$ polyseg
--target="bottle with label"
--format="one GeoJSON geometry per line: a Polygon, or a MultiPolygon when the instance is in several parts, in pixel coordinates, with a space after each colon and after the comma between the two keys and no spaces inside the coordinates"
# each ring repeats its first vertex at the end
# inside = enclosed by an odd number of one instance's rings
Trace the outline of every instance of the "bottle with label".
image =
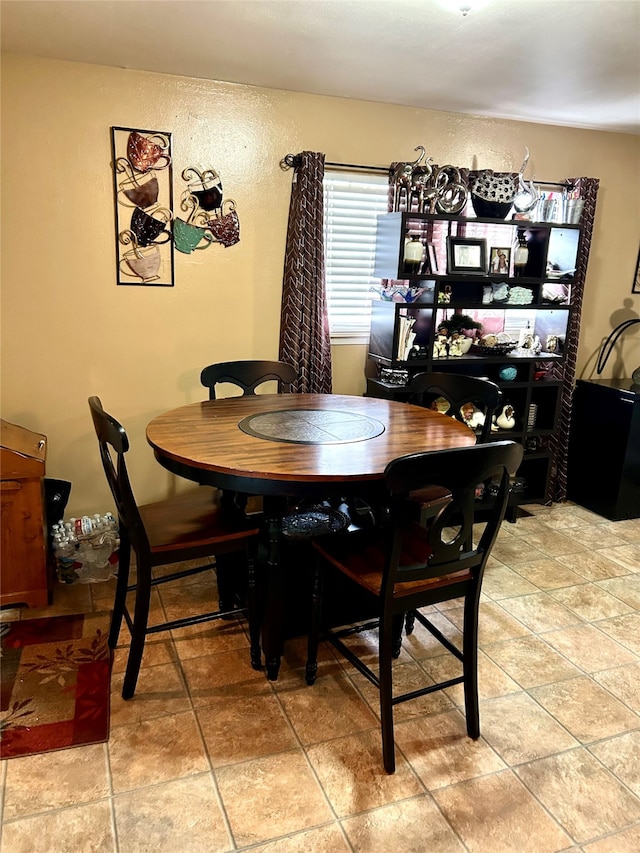
{"type": "Polygon", "coordinates": [[[514,277],[521,277],[525,274],[525,270],[529,257],[529,250],[526,238],[526,232],[522,229],[518,229],[518,242],[514,252],[514,277]]]}

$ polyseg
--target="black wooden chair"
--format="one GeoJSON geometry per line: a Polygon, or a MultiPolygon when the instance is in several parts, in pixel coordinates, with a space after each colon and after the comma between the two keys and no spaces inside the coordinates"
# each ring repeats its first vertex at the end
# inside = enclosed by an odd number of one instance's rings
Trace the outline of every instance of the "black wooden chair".
{"type": "Polygon", "coordinates": [[[458,449],[407,455],[391,462],[384,473],[391,508],[389,522],[383,527],[353,535],[338,536],[313,543],[318,557],[314,588],[312,622],[308,643],[307,682],[312,684],[315,679],[319,634],[325,637],[364,675],[379,689],[383,758],[386,772],[394,772],[393,706],[398,703],[460,683],[464,684],[467,731],[471,738],[479,738],[480,732],[477,675],[478,610],[484,569],[506,511],[510,476],[517,468],[523,456],[523,448],[510,440],[458,449]],[[399,656],[404,614],[414,610],[420,623],[462,662],[463,675],[404,694],[393,695],[392,658],[399,656]],[[378,620],[335,630],[318,630],[321,623],[323,576],[327,563],[377,599],[378,620]],[[456,598],[464,598],[463,648],[458,650],[417,608],[456,598]],[[437,514],[424,521],[409,512],[412,492],[433,484],[446,488],[451,497],[437,514]],[[379,676],[342,641],[344,637],[375,626],[379,627],[379,676]],[[476,548],[471,545],[477,483],[488,479],[497,482],[497,493],[476,548]]]}
{"type": "Polygon", "coordinates": [[[123,617],[128,624],[131,637],[122,693],[123,699],[129,699],[134,695],[147,635],[223,618],[238,616],[238,610],[218,610],[177,619],[150,626],[148,622],[151,590],[153,586],[170,582],[213,569],[214,562],[154,576],[153,568],[182,562],[227,555],[241,555],[247,572],[248,602],[247,612],[250,634],[252,666],[260,669],[261,657],[254,556],[258,530],[243,514],[220,508],[220,492],[203,486],[176,498],[138,506],[130,483],[125,456],[129,449],[129,441],[122,424],[104,411],[99,397],[91,396],[88,401],[99,445],[101,459],[117,510],[120,537],[119,566],[113,610],[108,642],[111,649],[116,647],[123,617]],[[131,550],[136,556],[136,583],[129,585],[131,550]],[[132,617],[127,606],[127,594],[135,590],[135,605],[132,617]]]}
{"type": "MultiPolygon", "coordinates": [[[[242,396],[255,395],[258,387],[266,382],[277,381],[278,394],[282,392],[296,380],[297,374],[294,367],[286,362],[261,360],[239,360],[214,363],[202,369],[200,378],[202,385],[208,389],[210,400],[216,400],[216,387],[221,384],[230,384],[242,389],[242,396]]],[[[249,500],[248,496],[228,493],[225,500],[234,500],[239,508],[249,514],[259,516],[262,511],[262,500],[254,496],[249,500]]]]}
{"type": "MultiPolygon", "coordinates": [[[[484,416],[484,423],[475,430],[477,443],[485,443],[490,439],[493,417],[501,405],[503,395],[501,389],[494,383],[488,380],[462,374],[439,372],[425,372],[414,375],[408,386],[411,396],[408,401],[427,406],[434,400],[440,397],[445,399],[449,405],[447,413],[463,423],[467,423],[463,413],[463,408],[470,404],[484,416]]],[[[433,486],[428,489],[418,490],[412,496],[414,502],[419,505],[423,520],[437,513],[442,503],[447,501],[449,496],[446,490],[433,486]]],[[[408,636],[412,633],[415,620],[413,613],[408,613],[406,619],[406,630],[408,636]]]]}
{"type": "Polygon", "coordinates": [[[407,389],[411,394],[410,401],[424,405],[428,404],[426,397],[444,397],[449,404],[448,413],[461,422],[466,423],[462,410],[467,404],[471,404],[484,414],[484,423],[477,431],[477,442],[484,443],[489,439],[493,417],[502,402],[503,395],[498,385],[488,380],[461,374],[440,372],[423,372],[413,376],[407,389]]]}
{"type": "Polygon", "coordinates": [[[209,389],[209,400],[216,400],[216,386],[222,383],[230,383],[242,389],[244,395],[252,395],[256,393],[256,388],[265,382],[274,380],[278,382],[278,392],[282,392],[285,386],[289,386],[298,378],[294,367],[286,362],[276,361],[248,360],[240,360],[212,364],[202,369],[200,378],[202,385],[209,389]]]}

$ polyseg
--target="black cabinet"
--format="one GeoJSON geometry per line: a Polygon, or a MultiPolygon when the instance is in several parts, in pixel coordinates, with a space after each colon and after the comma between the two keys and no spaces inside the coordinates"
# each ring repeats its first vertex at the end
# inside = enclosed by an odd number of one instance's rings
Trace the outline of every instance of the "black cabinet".
{"type": "Polygon", "coordinates": [[[632,385],[631,380],[581,380],[577,381],[573,399],[569,448],[568,489],[569,499],[611,520],[618,520],[640,517],[640,387],[632,385]]]}
{"type": "Polygon", "coordinates": [[[525,456],[518,474],[525,482],[526,490],[512,497],[517,504],[546,502],[554,454],[551,437],[557,428],[562,394],[566,342],[572,312],[571,292],[581,232],[579,225],[519,220],[496,220],[472,217],[397,212],[378,216],[375,274],[382,279],[381,298],[373,302],[366,395],[408,400],[406,388],[386,381],[389,374],[403,369],[409,377],[421,371],[457,372],[487,378],[497,383],[504,393],[504,404],[514,407],[515,428],[491,433],[494,440],[513,438],[525,446],[525,456]],[[458,329],[461,318],[473,321],[469,326],[458,329]]]}

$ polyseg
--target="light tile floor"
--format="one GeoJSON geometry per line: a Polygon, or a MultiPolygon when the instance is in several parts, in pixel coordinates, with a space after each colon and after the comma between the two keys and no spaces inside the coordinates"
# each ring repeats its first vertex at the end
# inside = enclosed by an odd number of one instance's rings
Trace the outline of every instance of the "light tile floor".
{"type": "MultiPolygon", "coordinates": [[[[640,850],[640,520],[613,523],[569,503],[527,507],[532,514],[502,528],[484,581],[480,634],[481,740],[466,738],[460,686],[396,708],[397,773],[389,777],[382,768],[376,691],[344,661],[323,646],[317,684],[311,688],[304,683],[304,639],[289,640],[279,681],[272,684],[248,665],[248,643],[244,623],[216,623],[149,641],[135,699],[124,703],[119,694],[126,655],[124,646],[115,653],[110,736],[108,743],[1,762],[2,850],[6,853],[107,853],[221,853],[238,849],[267,853],[394,853],[505,853],[509,852],[636,853],[640,850]]],[[[451,661],[419,625],[396,663],[397,681],[407,686],[422,678],[440,679],[451,672],[451,661]]],[[[110,609],[112,582],[78,587],[58,586],[48,614],[110,609]]],[[[184,613],[191,600],[215,599],[200,578],[185,593],[155,592],[154,607],[172,617],[184,613]]],[[[462,612],[456,602],[442,605],[434,618],[449,637],[458,638],[462,612]]],[[[374,638],[363,636],[353,641],[365,648],[374,638]]],[[[41,612],[24,609],[21,618],[33,618],[41,612]]]]}

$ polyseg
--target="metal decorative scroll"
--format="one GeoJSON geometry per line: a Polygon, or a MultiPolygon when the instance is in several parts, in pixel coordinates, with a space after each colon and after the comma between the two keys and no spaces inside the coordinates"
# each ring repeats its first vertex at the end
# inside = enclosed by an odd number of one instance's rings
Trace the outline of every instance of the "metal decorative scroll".
{"type": "Polygon", "coordinates": [[[174,286],[173,236],[172,229],[173,207],[171,135],[167,132],[118,127],[111,127],[112,163],[114,186],[116,241],[117,285],[141,285],[174,286]]]}

